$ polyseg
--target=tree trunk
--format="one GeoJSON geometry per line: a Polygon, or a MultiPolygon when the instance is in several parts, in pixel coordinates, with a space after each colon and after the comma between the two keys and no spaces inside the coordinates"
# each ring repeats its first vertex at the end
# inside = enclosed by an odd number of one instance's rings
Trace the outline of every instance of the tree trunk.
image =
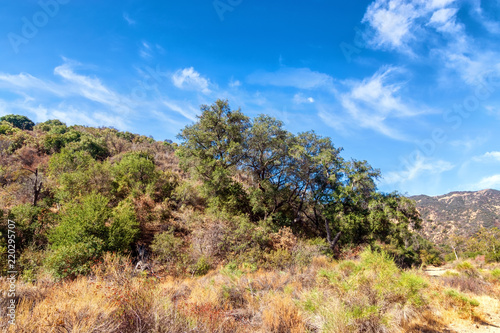
{"type": "Polygon", "coordinates": [[[459,260],[456,250],[456,247],[452,247],[453,250],[457,261],[458,260],[459,260]]]}
{"type": "Polygon", "coordinates": [[[38,201],[39,195],[40,195],[43,183],[42,182],[38,183],[38,170],[37,168],[34,172],[35,177],[34,182],[33,193],[34,191],[33,202],[33,206],[36,206],[38,201]]]}
{"type": "Polygon", "coordinates": [[[333,251],[337,243],[341,236],[342,232],[340,231],[337,233],[333,240],[332,240],[331,236],[331,232],[328,220],[325,219],[325,226],[327,234],[327,240],[332,250],[333,251]]]}

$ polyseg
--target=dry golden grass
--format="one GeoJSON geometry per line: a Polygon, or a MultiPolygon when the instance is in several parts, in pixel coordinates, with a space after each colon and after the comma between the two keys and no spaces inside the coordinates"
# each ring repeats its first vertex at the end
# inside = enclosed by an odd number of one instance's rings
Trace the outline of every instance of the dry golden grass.
{"type": "Polygon", "coordinates": [[[266,332],[279,333],[301,333],[306,331],[304,320],[299,310],[291,297],[279,294],[276,295],[270,294],[262,313],[263,327],[266,332]]]}
{"type": "MultiPolygon", "coordinates": [[[[379,267],[375,275],[363,260],[335,263],[325,257],[316,257],[310,266],[302,270],[241,272],[236,274],[221,268],[202,277],[181,279],[172,277],[156,279],[137,273],[126,259],[110,255],[105,258],[103,264],[95,267],[91,276],[63,282],[54,282],[46,278],[34,284],[18,282],[17,293],[19,300],[16,311],[16,326],[9,326],[5,314],[5,294],[1,300],[0,331],[9,332],[256,332],[441,332],[455,322],[469,323],[491,321],[490,316],[500,313],[500,300],[496,292],[491,295],[477,295],[469,292],[462,294],[479,302],[479,306],[473,308],[472,316],[465,314],[446,292],[449,288],[437,278],[426,278],[423,273],[392,271],[392,266],[374,262],[379,267]],[[422,280],[428,285],[418,288],[410,284],[422,280]],[[387,273],[393,280],[379,281],[387,273]],[[413,294],[408,294],[404,288],[414,288],[413,294]]],[[[1,290],[6,290],[7,282],[3,278],[0,283],[1,290]]],[[[493,290],[498,290],[498,285],[492,285],[493,290]]]]}

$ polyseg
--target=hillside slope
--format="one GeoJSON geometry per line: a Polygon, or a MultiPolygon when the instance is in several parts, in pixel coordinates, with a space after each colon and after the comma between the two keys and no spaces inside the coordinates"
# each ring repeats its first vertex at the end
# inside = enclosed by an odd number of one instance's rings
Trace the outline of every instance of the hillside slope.
{"type": "Polygon", "coordinates": [[[469,236],[476,232],[480,227],[500,227],[500,191],[489,189],[473,192],[452,192],[444,195],[431,197],[431,196],[422,195],[410,197],[416,202],[419,211],[423,220],[423,234],[429,239],[438,243],[446,239],[447,235],[456,234],[464,236],[469,236]]]}

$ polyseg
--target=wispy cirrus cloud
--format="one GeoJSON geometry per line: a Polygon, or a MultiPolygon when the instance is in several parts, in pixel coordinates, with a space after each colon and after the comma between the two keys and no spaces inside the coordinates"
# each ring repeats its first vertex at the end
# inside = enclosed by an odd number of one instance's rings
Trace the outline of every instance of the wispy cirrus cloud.
{"type": "Polygon", "coordinates": [[[458,74],[465,83],[472,84],[482,73],[494,71],[500,76],[500,52],[498,48],[483,44],[480,40],[469,35],[465,24],[458,19],[458,11],[470,1],[472,10],[472,17],[492,33],[500,33],[500,22],[487,18],[483,11],[479,0],[460,1],[452,0],[374,0],[367,9],[362,21],[368,28],[364,33],[365,41],[371,48],[408,54],[414,57],[429,57],[431,61],[441,61],[441,69],[448,69],[448,72],[443,71],[443,77],[450,77],[450,71],[458,74]]]}
{"type": "Polygon", "coordinates": [[[471,138],[467,136],[465,138],[451,141],[448,143],[453,147],[459,149],[462,151],[468,152],[482,145],[488,141],[488,137],[486,136],[479,136],[475,138],[471,138]]]}
{"type": "Polygon", "coordinates": [[[409,168],[403,171],[397,172],[387,172],[383,177],[382,182],[386,184],[398,184],[401,186],[406,184],[412,181],[425,174],[426,176],[433,177],[439,177],[443,173],[451,170],[456,167],[451,163],[447,161],[440,159],[436,159],[424,156],[419,154],[416,159],[415,163],[409,168]]]}
{"type": "Polygon", "coordinates": [[[152,58],[153,57],[152,50],[153,52],[152,47],[148,42],[144,41],[142,41],[139,50],[139,55],[144,59],[152,58]]]}
{"type": "Polygon", "coordinates": [[[473,184],[463,186],[462,188],[465,187],[471,190],[475,190],[494,189],[500,189],[500,174],[493,174],[495,175],[487,176],[482,178],[477,182],[473,184]]]}
{"type": "Polygon", "coordinates": [[[131,18],[128,13],[124,12],[122,15],[123,19],[127,22],[128,25],[135,25],[136,23],[136,21],[131,18]]]}
{"type": "Polygon", "coordinates": [[[39,79],[27,73],[13,74],[15,75],[10,74],[0,73],[0,87],[22,94],[24,94],[28,92],[36,89],[37,90],[44,91],[55,95],[62,96],[66,95],[67,92],[62,86],[52,82],[39,79]]]}
{"type": "Polygon", "coordinates": [[[312,70],[308,68],[283,68],[274,72],[258,71],[249,75],[247,78],[248,83],[265,86],[288,87],[294,87],[294,88],[307,90],[323,88],[331,89],[333,86],[334,79],[329,75],[312,70]]]}
{"type": "Polygon", "coordinates": [[[416,105],[404,100],[400,93],[401,88],[405,85],[405,81],[399,80],[395,77],[403,72],[401,68],[393,67],[387,67],[381,69],[371,76],[361,80],[346,80],[342,82],[343,86],[342,88],[343,92],[338,93],[337,97],[344,111],[343,113],[326,111],[325,106],[320,110],[319,115],[329,125],[339,130],[345,130],[346,127],[370,129],[389,137],[398,140],[409,140],[409,138],[398,130],[396,125],[391,125],[391,122],[407,118],[415,117],[433,111],[423,105],[416,105]]]}
{"type": "Polygon", "coordinates": [[[65,85],[67,88],[69,83],[70,90],[73,94],[81,96],[89,100],[109,106],[118,109],[115,111],[125,111],[130,112],[130,108],[123,102],[127,99],[103,84],[100,79],[87,76],[76,73],[75,70],[74,65],[69,63],[64,63],[63,65],[57,66],[54,70],[55,74],[63,78],[66,83],[65,85]]]}
{"type": "MultiPolygon", "coordinates": [[[[132,94],[121,93],[104,83],[99,77],[86,75],[79,73],[78,69],[85,66],[75,61],[64,59],[63,64],[54,68],[54,79],[42,79],[27,73],[13,74],[0,73],[0,87],[18,96],[17,98],[6,100],[0,99],[0,112],[4,114],[11,113],[28,113],[34,115],[36,121],[42,121],[56,118],[71,124],[80,124],[92,126],[113,126],[124,130],[130,128],[130,124],[138,118],[152,117],[164,122],[171,129],[177,131],[186,120],[194,121],[198,112],[198,105],[194,105],[183,98],[177,101],[175,97],[170,97],[155,88],[147,99],[136,100],[132,94]],[[184,120],[180,121],[179,116],[184,120]]],[[[181,90],[197,84],[203,93],[208,91],[208,80],[192,74],[197,72],[188,70],[183,81],[177,81],[181,90]]],[[[150,80],[155,80],[151,75],[159,73],[148,74],[150,80]]],[[[182,74],[182,69],[177,72],[182,74]]]]}

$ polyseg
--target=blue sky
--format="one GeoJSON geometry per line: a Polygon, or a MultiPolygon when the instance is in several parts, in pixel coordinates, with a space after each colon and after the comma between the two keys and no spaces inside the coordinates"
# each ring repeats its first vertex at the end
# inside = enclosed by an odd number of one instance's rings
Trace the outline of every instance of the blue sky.
{"type": "Polygon", "coordinates": [[[41,0],[3,1],[0,16],[0,116],[13,113],[26,115],[36,122],[57,118],[71,125],[109,126],[154,137],[158,140],[171,139],[186,125],[195,121],[201,104],[210,104],[219,98],[228,99],[233,108],[239,108],[250,117],[265,113],[284,121],[287,129],[295,133],[310,130],[332,138],[336,146],[344,148],[343,157],[365,160],[383,172],[378,189],[389,192],[397,190],[403,193],[436,195],[458,190],[500,189],[500,0],[450,0],[298,1],[198,0],[184,1],[119,1],[41,0]]]}

